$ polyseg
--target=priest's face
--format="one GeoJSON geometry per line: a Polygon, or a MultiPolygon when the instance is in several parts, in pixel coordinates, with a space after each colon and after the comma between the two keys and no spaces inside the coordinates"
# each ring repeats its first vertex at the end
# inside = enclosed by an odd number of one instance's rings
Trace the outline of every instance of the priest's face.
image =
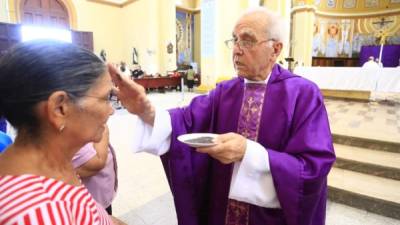
{"type": "Polygon", "coordinates": [[[269,37],[265,29],[268,28],[269,21],[264,14],[257,12],[246,15],[239,19],[232,33],[233,43],[233,51],[232,53],[234,66],[239,76],[256,81],[265,80],[271,71],[280,52],[282,45],[281,43],[269,37]]]}

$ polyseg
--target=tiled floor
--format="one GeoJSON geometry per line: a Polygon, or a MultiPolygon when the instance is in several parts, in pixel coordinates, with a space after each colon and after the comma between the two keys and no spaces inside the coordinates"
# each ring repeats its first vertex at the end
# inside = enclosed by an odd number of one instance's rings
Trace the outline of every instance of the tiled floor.
{"type": "MultiPolygon", "coordinates": [[[[130,137],[136,135],[131,125],[135,123],[136,117],[123,110],[118,110],[110,119],[111,141],[117,151],[117,156],[119,167],[119,189],[118,194],[113,204],[114,215],[133,225],[177,225],[172,197],[160,162],[159,158],[145,153],[131,154],[130,149],[130,137]]],[[[363,137],[367,137],[400,142],[400,105],[392,100],[400,102],[398,95],[394,95],[384,104],[378,103],[352,102],[327,99],[326,103],[332,131],[337,133],[363,137]]],[[[327,213],[327,225],[400,225],[400,221],[384,217],[361,210],[332,202],[328,202],[327,213]]],[[[170,92],[164,94],[152,93],[148,95],[157,107],[166,108],[185,105],[197,94],[187,92],[184,97],[180,93],[170,92]]]]}
{"type": "Polygon", "coordinates": [[[327,109],[331,127],[333,133],[365,138],[396,142],[400,142],[400,102],[386,101],[365,102],[349,101],[326,99],[325,104],[327,109]]]}

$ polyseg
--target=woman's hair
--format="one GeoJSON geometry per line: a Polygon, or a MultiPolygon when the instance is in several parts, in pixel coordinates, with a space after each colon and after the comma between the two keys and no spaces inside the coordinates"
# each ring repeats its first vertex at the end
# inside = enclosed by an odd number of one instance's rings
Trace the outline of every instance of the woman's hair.
{"type": "Polygon", "coordinates": [[[79,47],[72,44],[49,40],[37,40],[18,44],[7,52],[0,60],[0,117],[3,116],[17,129],[26,129],[33,136],[35,136],[40,125],[38,118],[35,111],[35,106],[42,101],[46,101],[51,94],[56,91],[65,91],[69,96],[73,96],[77,99],[83,96],[106,70],[106,66],[103,61],[90,51],[79,47]]]}

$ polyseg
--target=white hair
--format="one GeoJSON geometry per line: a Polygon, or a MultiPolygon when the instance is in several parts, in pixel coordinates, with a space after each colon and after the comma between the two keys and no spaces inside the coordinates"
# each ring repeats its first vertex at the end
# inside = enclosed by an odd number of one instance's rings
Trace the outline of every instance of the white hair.
{"type": "Polygon", "coordinates": [[[268,38],[273,39],[277,41],[284,42],[286,39],[286,26],[285,21],[281,16],[274,12],[264,7],[252,7],[254,8],[250,8],[243,13],[241,17],[248,16],[254,14],[262,14],[267,21],[265,23],[267,27],[265,27],[265,31],[268,38]]]}

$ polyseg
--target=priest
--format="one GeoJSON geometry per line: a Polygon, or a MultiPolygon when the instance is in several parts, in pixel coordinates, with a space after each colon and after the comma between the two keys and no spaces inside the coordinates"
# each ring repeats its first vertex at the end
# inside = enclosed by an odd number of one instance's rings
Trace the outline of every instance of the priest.
{"type": "Polygon", "coordinates": [[[110,73],[117,87],[116,93],[128,111],[139,116],[140,135],[135,135],[135,152],[144,151],[161,156],[162,161],[174,200],[179,225],[257,225],[261,224],[276,225],[320,225],[325,223],[327,192],[327,176],[335,159],[328,119],[323,99],[318,88],[315,84],[280,67],[276,62],[283,46],[283,28],[282,19],[265,8],[256,8],[246,12],[239,18],[232,32],[232,39],[226,41],[226,46],[232,49],[232,60],[237,73],[237,77],[221,83],[207,95],[199,96],[193,99],[187,107],[172,109],[168,111],[158,110],[151,104],[141,86],[119,75],[113,66],[109,67],[110,73]],[[209,147],[193,148],[177,140],[177,136],[189,133],[218,133],[214,146],[209,147]]]}

